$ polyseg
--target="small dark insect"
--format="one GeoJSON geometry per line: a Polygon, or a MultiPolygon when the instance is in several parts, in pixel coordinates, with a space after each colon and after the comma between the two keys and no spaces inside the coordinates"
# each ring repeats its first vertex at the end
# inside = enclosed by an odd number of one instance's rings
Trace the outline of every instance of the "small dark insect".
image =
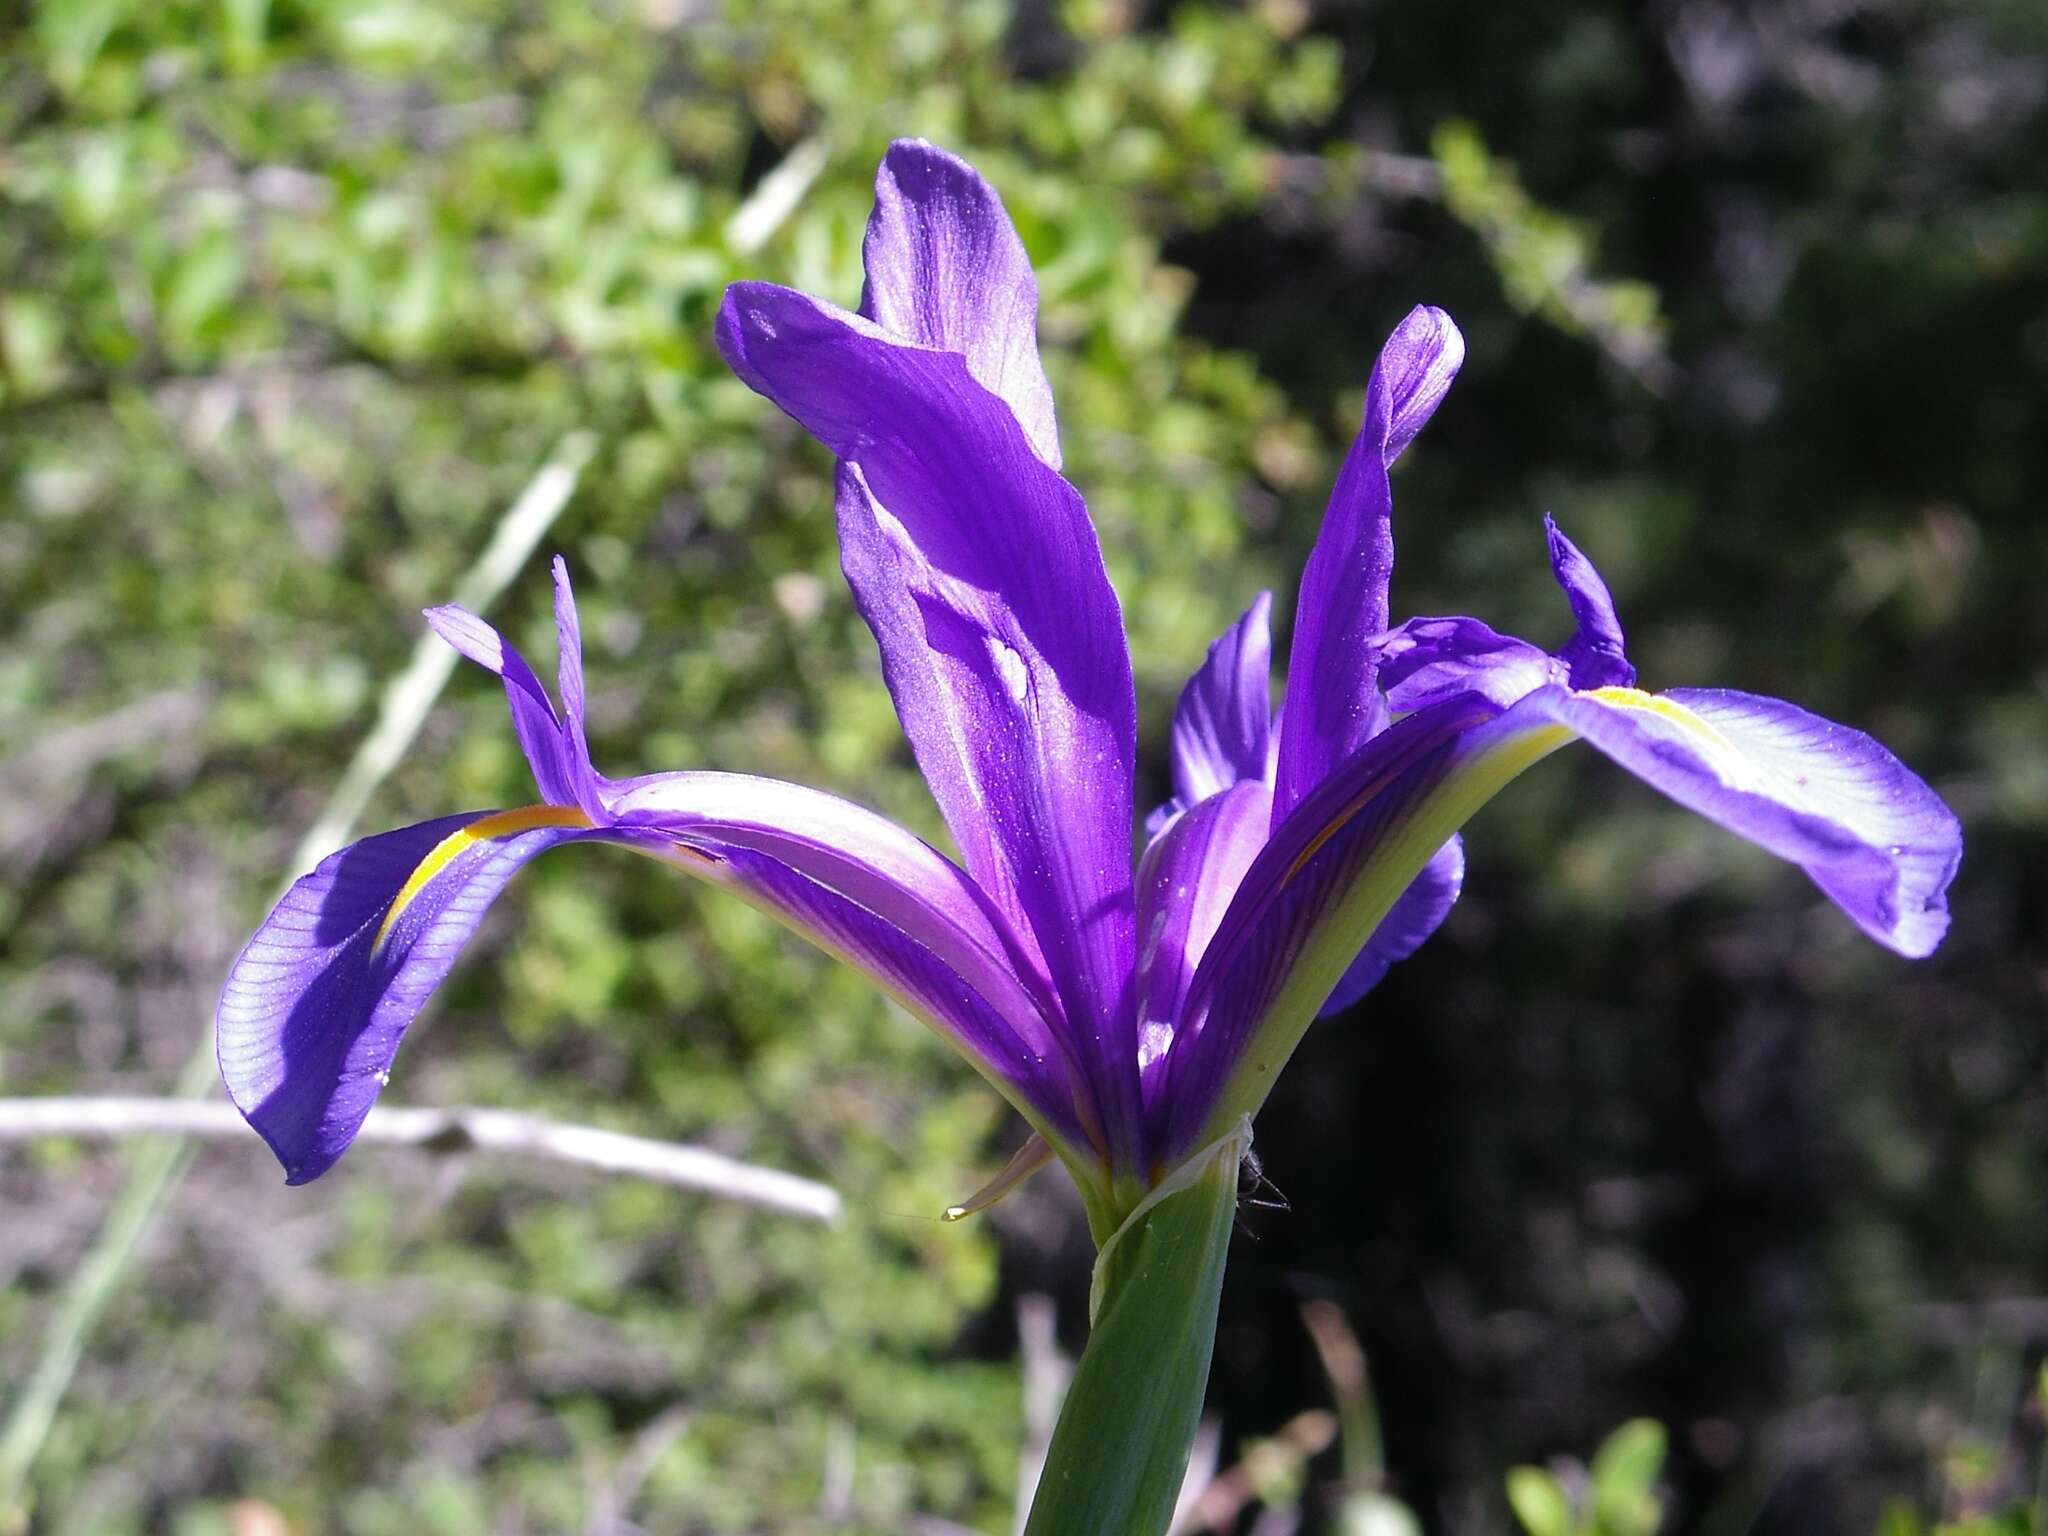
{"type": "Polygon", "coordinates": [[[1289,1210],[1292,1206],[1284,1193],[1267,1176],[1256,1151],[1248,1149],[1239,1167],[1237,1229],[1245,1235],[1254,1238],[1258,1235],[1244,1218],[1246,1209],[1289,1210]]]}

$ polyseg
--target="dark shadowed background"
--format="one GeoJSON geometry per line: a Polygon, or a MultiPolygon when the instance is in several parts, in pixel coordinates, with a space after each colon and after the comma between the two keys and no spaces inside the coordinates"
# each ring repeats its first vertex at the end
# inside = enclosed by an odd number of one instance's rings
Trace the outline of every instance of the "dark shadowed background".
{"type": "MultiPolygon", "coordinates": [[[[589,457],[547,540],[579,574],[597,760],[615,774],[694,765],[777,774],[845,792],[940,837],[834,564],[827,460],[722,370],[708,322],[727,280],[766,276],[853,303],[872,166],[890,136],[921,133],[969,155],[1001,188],[1038,266],[1068,473],[1089,497],[1131,628],[1142,721],[1141,805],[1165,794],[1164,723],[1201,646],[1264,585],[1286,609],[1378,342],[1413,302],[1447,306],[1471,343],[1461,381],[1397,473],[1397,613],[1467,613],[1553,643],[1566,629],[1540,545],[1548,509],[1609,575],[1646,685],[1718,684],[1785,696],[1879,735],[1946,794],[1967,828],[1949,943],[1918,966],[1864,943],[1799,876],[1579,753],[1536,769],[1469,828],[1467,893],[1443,931],[1353,1012],[1314,1030],[1258,1125],[1265,1179],[1232,1260],[1211,1395],[1226,1490],[1208,1529],[1362,1535],[1370,1463],[1331,1445],[1332,1387],[1302,1310],[1363,1342],[1384,1440],[1384,1486],[1435,1532],[1508,1533],[1508,1468],[1550,1462],[1561,1483],[1626,1419],[1667,1425],[1666,1532],[2034,1532],[2048,1326],[2048,874],[2048,180],[2048,12],[2030,0],[1444,4],[637,0],[567,3],[54,0],[0,21],[0,1096],[166,1094],[206,1026],[218,980],[363,737],[420,631],[551,456],[589,457]]],[[[747,910],[603,850],[567,850],[521,877],[400,1059],[394,1101],[507,1106],[715,1148],[834,1183],[849,1205],[837,1228],[538,1161],[367,1147],[318,1185],[288,1192],[256,1140],[208,1142],[163,1196],[72,1370],[57,1326],[142,1144],[60,1137],[0,1144],[0,1530],[67,1532],[1007,1531],[1026,1421],[1018,1356],[1044,1294],[1077,1344],[1088,1271],[1079,1213],[1051,1175],[977,1224],[937,1223],[1019,1137],[971,1073],[863,988],[747,910]],[[21,1410],[35,1372],[68,1388],[45,1434],[21,1410]]],[[[362,814],[361,831],[529,797],[496,685],[465,670],[362,814]]],[[[532,556],[492,613],[533,654],[549,650],[545,556],[532,556]]]]}

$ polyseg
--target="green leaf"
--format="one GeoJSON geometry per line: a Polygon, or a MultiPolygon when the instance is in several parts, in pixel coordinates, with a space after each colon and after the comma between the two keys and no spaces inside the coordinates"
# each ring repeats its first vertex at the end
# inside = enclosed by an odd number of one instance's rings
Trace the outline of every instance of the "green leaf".
{"type": "Polygon", "coordinates": [[[0,377],[18,397],[27,398],[55,387],[63,379],[63,322],[59,310],[44,297],[25,293],[0,297],[0,377]]]}
{"type": "Polygon", "coordinates": [[[1251,1138],[1246,1120],[1156,1188],[1106,1241],[1097,1260],[1091,1334],[1059,1414],[1025,1536],[1158,1536],[1167,1529],[1185,1470],[1209,1375],[1221,1282],[1236,1204],[1238,1169],[1251,1138]]]}
{"type": "Polygon", "coordinates": [[[1650,1536],[1661,1522],[1661,1509],[1653,1492],[1667,1452],[1667,1435],[1662,1425],[1653,1420],[1637,1418],[1615,1429],[1594,1454],[1590,1469],[1592,1500],[1597,1529],[1605,1536],[1650,1536]]]}
{"type": "Polygon", "coordinates": [[[1571,1502],[1561,1483],[1551,1473],[1536,1467],[1522,1466],[1510,1469],[1506,1479],[1507,1498],[1516,1518],[1528,1536],[1573,1536],[1574,1522],[1571,1502]]]}

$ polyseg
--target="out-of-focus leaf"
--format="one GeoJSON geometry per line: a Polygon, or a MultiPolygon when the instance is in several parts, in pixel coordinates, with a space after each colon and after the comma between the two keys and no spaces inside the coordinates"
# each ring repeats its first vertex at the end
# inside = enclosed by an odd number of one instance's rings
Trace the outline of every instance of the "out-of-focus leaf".
{"type": "Polygon", "coordinates": [[[1667,1435],[1662,1425],[1654,1420],[1636,1419],[1623,1424],[1609,1435],[1594,1454],[1588,1474],[1594,1519],[1602,1536],[1654,1536],[1662,1515],[1654,1490],[1667,1451],[1667,1435]]]}
{"type": "Polygon", "coordinates": [[[1572,1502],[1564,1487],[1553,1474],[1541,1468],[1522,1466],[1511,1469],[1506,1476],[1506,1494],[1510,1508],[1527,1536],[1574,1536],[1576,1525],[1572,1502]]]}

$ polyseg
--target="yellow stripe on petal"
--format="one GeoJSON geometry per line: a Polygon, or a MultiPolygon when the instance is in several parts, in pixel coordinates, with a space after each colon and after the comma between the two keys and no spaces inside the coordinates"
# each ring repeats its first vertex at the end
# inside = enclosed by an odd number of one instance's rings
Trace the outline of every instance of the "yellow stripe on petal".
{"type": "Polygon", "coordinates": [[[1754,765],[1716,727],[1690,709],[1670,698],[1630,687],[1610,686],[1583,691],[1578,695],[1619,709],[1651,714],[1682,729],[1725,785],[1734,790],[1756,789],[1761,781],[1754,765]]]}
{"type": "Polygon", "coordinates": [[[372,954],[381,948],[395,922],[434,878],[467,849],[480,842],[509,837],[544,827],[586,829],[594,825],[580,809],[566,806],[537,805],[486,815],[449,834],[427,854],[404,884],[389,907],[373,941],[372,954]]]}

